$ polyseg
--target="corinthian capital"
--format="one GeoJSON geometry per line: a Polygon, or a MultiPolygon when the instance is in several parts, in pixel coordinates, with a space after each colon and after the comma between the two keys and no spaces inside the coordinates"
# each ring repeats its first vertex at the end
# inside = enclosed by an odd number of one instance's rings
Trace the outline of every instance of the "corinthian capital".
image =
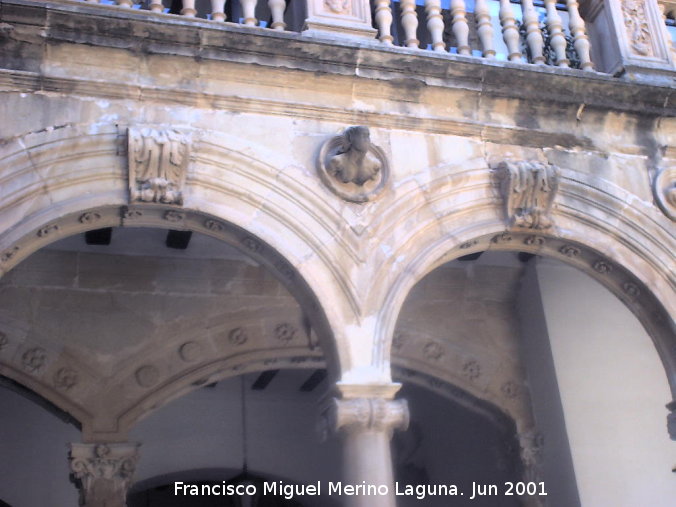
{"type": "Polygon", "coordinates": [[[405,430],[409,423],[409,413],[407,400],[388,400],[381,398],[357,398],[344,400],[334,399],[330,411],[330,419],[335,430],[354,431],[374,431],[391,433],[395,430],[405,430]]]}
{"type": "Polygon", "coordinates": [[[138,444],[123,443],[109,444],[88,444],[72,443],[70,453],[70,467],[73,475],[80,489],[80,505],[86,507],[124,507],[126,503],[126,497],[138,459],[138,444]]]}

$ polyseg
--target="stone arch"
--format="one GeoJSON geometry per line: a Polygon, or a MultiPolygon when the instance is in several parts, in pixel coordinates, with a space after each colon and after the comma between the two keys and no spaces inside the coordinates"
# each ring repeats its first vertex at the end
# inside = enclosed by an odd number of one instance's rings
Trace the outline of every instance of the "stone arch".
{"type": "Polygon", "coordinates": [[[379,241],[390,246],[389,261],[380,259],[374,279],[385,281],[376,286],[370,296],[371,307],[377,315],[376,337],[374,343],[374,366],[382,370],[390,368],[391,342],[397,317],[405,299],[415,284],[437,267],[460,256],[484,250],[521,251],[554,257],[578,268],[599,281],[626,304],[638,318],[652,338],[664,366],[672,392],[676,399],[676,334],[672,315],[676,314],[674,292],[673,253],[676,249],[676,238],[669,232],[672,224],[656,207],[608,181],[569,169],[560,169],[560,188],[551,213],[554,224],[552,228],[544,230],[515,229],[507,226],[494,176],[485,164],[437,178],[421,189],[411,185],[383,219],[382,230],[387,231],[395,217],[416,216],[421,218],[404,238],[384,233],[379,241]],[[422,191],[426,199],[413,198],[422,191]]]}
{"type": "MultiPolygon", "coordinates": [[[[341,322],[355,314],[358,306],[354,290],[347,281],[338,258],[350,259],[352,246],[334,238],[333,227],[340,217],[337,211],[326,207],[308,186],[285,173],[290,163],[284,157],[232,136],[201,131],[195,133],[197,145],[188,168],[184,206],[129,203],[126,166],[126,126],[106,125],[72,125],[17,136],[0,150],[0,165],[4,174],[0,200],[0,218],[5,227],[0,233],[0,273],[6,273],[30,254],[61,238],[102,227],[155,227],[191,230],[224,240],[268,267],[299,301],[310,318],[329,360],[329,367],[335,377],[351,363],[350,352],[333,330],[342,330],[341,322]]],[[[10,353],[21,362],[16,337],[10,337],[1,365],[1,373],[29,387],[59,407],[73,414],[87,428],[92,416],[72,403],[49,382],[38,379],[7,358],[10,353]]],[[[132,411],[134,415],[122,419],[129,424],[142,415],[132,411]]],[[[162,400],[177,396],[173,386],[162,400]]]]}

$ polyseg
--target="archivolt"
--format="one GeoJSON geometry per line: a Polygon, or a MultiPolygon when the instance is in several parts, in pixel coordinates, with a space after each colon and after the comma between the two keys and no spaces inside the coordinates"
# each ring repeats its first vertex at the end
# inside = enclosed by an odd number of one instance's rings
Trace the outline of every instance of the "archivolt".
{"type": "Polygon", "coordinates": [[[546,231],[524,230],[507,230],[500,202],[489,167],[465,171],[462,177],[445,177],[428,184],[424,190],[414,189],[388,210],[389,221],[412,215],[419,217],[407,235],[398,237],[390,233],[393,223],[381,223],[382,236],[377,241],[388,245],[391,253],[379,266],[373,279],[386,281],[374,287],[368,302],[379,316],[374,347],[374,360],[379,368],[389,367],[391,341],[400,308],[413,286],[435,268],[459,256],[490,249],[528,252],[555,257],[580,269],[605,285],[635,313],[652,338],[664,365],[673,394],[676,399],[676,334],[672,315],[676,315],[675,281],[673,267],[676,239],[670,230],[673,226],[657,208],[609,182],[570,170],[562,170],[560,188],[552,213],[554,227],[546,231]],[[416,192],[424,192],[424,198],[411,199],[416,192]],[[459,178],[464,185],[454,185],[459,178]]]}

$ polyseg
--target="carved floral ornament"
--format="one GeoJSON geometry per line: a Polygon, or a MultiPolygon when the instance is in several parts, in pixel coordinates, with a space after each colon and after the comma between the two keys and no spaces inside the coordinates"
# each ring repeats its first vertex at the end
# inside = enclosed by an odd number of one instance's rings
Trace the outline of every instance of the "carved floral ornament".
{"type": "Polygon", "coordinates": [[[187,135],[171,128],[130,127],[128,131],[128,152],[130,201],[148,202],[183,205],[183,190],[190,153],[190,140],[187,135]]]}
{"type": "Polygon", "coordinates": [[[622,0],[622,9],[624,16],[625,25],[630,47],[634,53],[643,56],[654,56],[653,45],[649,27],[648,19],[644,0],[622,0]]]}
{"type": "Polygon", "coordinates": [[[667,217],[676,222],[676,166],[659,170],[655,176],[654,181],[654,193],[657,204],[667,217]]]}
{"type": "Polygon", "coordinates": [[[324,0],[324,5],[326,9],[333,13],[338,14],[351,14],[350,10],[351,4],[348,0],[324,0]]]}
{"type": "Polygon", "coordinates": [[[551,228],[552,223],[550,212],[558,186],[558,170],[555,166],[537,161],[503,161],[497,167],[497,177],[500,183],[500,190],[504,201],[505,211],[509,227],[538,230],[551,228]]]}
{"type": "Polygon", "coordinates": [[[383,189],[389,176],[389,167],[383,150],[371,142],[369,129],[365,126],[353,126],[345,129],[341,135],[334,136],[325,142],[321,148],[319,156],[318,167],[320,177],[326,186],[338,196],[348,201],[357,203],[366,202],[376,197],[383,189]]]}
{"type": "Polygon", "coordinates": [[[134,444],[71,444],[70,461],[71,473],[79,484],[81,497],[80,505],[124,505],[128,489],[131,483],[138,459],[138,445],[134,444]]]}

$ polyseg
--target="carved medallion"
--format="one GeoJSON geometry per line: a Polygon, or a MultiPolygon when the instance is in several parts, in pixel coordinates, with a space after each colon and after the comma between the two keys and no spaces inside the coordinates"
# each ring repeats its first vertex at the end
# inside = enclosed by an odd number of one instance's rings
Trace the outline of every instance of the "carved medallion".
{"type": "Polygon", "coordinates": [[[0,255],[0,262],[5,263],[11,260],[16,254],[19,250],[19,246],[15,246],[5,251],[0,255]]]}
{"type": "Polygon", "coordinates": [[[566,245],[562,246],[559,250],[559,252],[566,256],[571,258],[579,256],[581,252],[580,249],[572,245],[566,245]]]}
{"type": "Polygon", "coordinates": [[[555,166],[535,161],[506,161],[499,164],[497,168],[497,174],[505,207],[505,212],[509,226],[521,228],[538,230],[550,228],[552,223],[549,215],[558,186],[558,172],[555,166]]]}
{"type": "Polygon", "coordinates": [[[371,143],[369,129],[363,125],[346,128],[342,135],[332,137],[322,146],[319,156],[319,174],[322,180],[335,194],[348,201],[360,203],[371,200],[382,191],[389,175],[389,167],[383,150],[371,143]]]}
{"type": "Polygon", "coordinates": [[[24,352],[22,356],[22,363],[25,369],[33,373],[37,372],[44,366],[46,359],[46,352],[43,348],[39,347],[35,347],[24,352]]]}
{"type": "Polygon", "coordinates": [[[85,224],[91,224],[96,222],[100,220],[101,219],[101,215],[99,213],[95,212],[87,212],[82,214],[79,218],[79,222],[85,224]]]}
{"type": "Polygon", "coordinates": [[[658,205],[667,217],[676,222],[676,166],[670,168],[660,169],[655,176],[653,189],[656,201],[658,205]]]}
{"type": "Polygon", "coordinates": [[[426,344],[423,349],[423,354],[426,358],[430,360],[437,361],[441,359],[444,355],[444,351],[441,345],[435,342],[431,341],[426,344]]]}
{"type": "Polygon", "coordinates": [[[646,10],[643,0],[622,0],[622,9],[624,16],[626,31],[629,40],[629,44],[633,52],[642,56],[654,56],[653,48],[646,10]]]}
{"type": "Polygon", "coordinates": [[[55,386],[66,391],[69,390],[77,384],[79,380],[79,377],[76,371],[68,367],[64,367],[59,369],[54,375],[53,380],[55,386]]]}
{"type": "Polygon", "coordinates": [[[183,199],[182,193],[189,159],[189,138],[184,134],[174,129],[134,128],[128,128],[128,151],[130,196],[132,201],[153,202],[158,203],[183,205],[183,199]]]}
{"type": "Polygon", "coordinates": [[[231,330],[228,336],[229,342],[234,345],[243,345],[249,339],[244,329],[240,327],[231,330]]]}
{"type": "Polygon", "coordinates": [[[179,354],[182,360],[187,362],[191,362],[195,361],[201,357],[202,351],[202,346],[196,342],[191,341],[183,344],[179,349],[179,354]]]}
{"type": "Polygon", "coordinates": [[[481,373],[481,368],[479,363],[475,360],[470,360],[463,364],[463,375],[470,380],[474,380],[480,377],[481,373]]]}
{"type": "Polygon", "coordinates": [[[59,227],[57,224],[52,224],[44,227],[38,230],[37,235],[40,237],[45,237],[57,231],[58,231],[59,227]]]}
{"type": "Polygon", "coordinates": [[[146,365],[141,367],[136,371],[135,376],[138,384],[142,387],[150,387],[156,384],[159,380],[160,374],[158,369],[154,366],[150,365],[146,365]]]}
{"type": "Polygon", "coordinates": [[[291,325],[287,323],[279,324],[275,329],[275,335],[278,340],[284,342],[290,342],[294,338],[296,333],[296,329],[291,325]]]}

